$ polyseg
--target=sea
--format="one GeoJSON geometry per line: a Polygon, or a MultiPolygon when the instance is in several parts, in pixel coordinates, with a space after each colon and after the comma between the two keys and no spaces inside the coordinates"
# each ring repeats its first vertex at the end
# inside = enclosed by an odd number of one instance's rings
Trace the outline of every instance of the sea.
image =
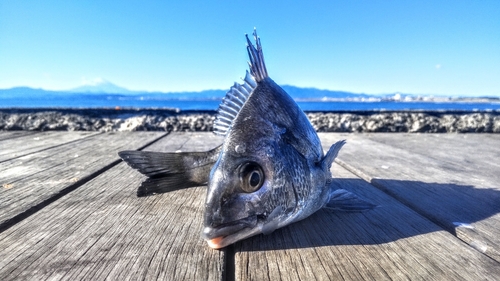
{"type": "MultiPolygon", "coordinates": [[[[62,96],[49,98],[45,97],[30,97],[20,98],[6,97],[0,98],[0,108],[101,108],[157,108],[187,110],[217,110],[221,99],[152,99],[142,96],[90,95],[76,96],[66,97],[62,96]]],[[[441,102],[423,101],[351,101],[353,100],[337,101],[300,100],[296,102],[303,111],[377,111],[381,110],[392,111],[477,111],[481,112],[494,111],[500,111],[500,102],[448,101],[441,102]]]]}

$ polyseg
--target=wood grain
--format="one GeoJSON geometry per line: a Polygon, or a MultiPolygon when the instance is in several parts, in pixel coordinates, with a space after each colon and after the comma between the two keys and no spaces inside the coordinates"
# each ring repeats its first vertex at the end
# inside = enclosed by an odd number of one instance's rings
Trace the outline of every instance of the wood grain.
{"type": "Polygon", "coordinates": [[[304,220],[278,230],[268,236],[260,235],[235,244],[235,280],[487,280],[496,278],[500,272],[499,264],[464,244],[447,232],[356,176],[336,164],[332,167],[336,178],[334,185],[349,190],[378,205],[376,209],[360,213],[336,212],[321,210],[304,220]]]}
{"type": "MultiPolygon", "coordinates": [[[[476,134],[461,135],[457,134],[362,134],[339,135],[347,139],[347,144],[339,155],[339,163],[432,221],[441,226],[473,247],[500,262],[500,237],[497,233],[500,228],[500,168],[498,160],[500,155],[500,135],[476,134]]],[[[332,141],[332,135],[324,134],[325,143],[332,141]]]]}
{"type": "Polygon", "coordinates": [[[90,136],[97,134],[96,132],[66,132],[63,134],[60,132],[39,132],[41,133],[34,134],[16,135],[16,138],[10,138],[0,142],[2,148],[0,151],[0,162],[16,158],[40,151],[69,143],[90,136]]]}
{"type": "MultiPolygon", "coordinates": [[[[267,235],[260,235],[247,239],[220,251],[210,249],[200,237],[206,191],[206,187],[195,187],[142,198],[136,198],[136,191],[144,177],[123,163],[118,163],[117,151],[141,147],[154,140],[160,139],[145,149],[155,151],[203,151],[217,146],[223,140],[210,133],[177,133],[161,138],[162,134],[134,133],[106,133],[63,141],[35,149],[36,142],[26,146],[26,150],[33,149],[28,155],[10,158],[0,164],[0,183],[13,184],[0,190],[0,218],[7,218],[32,206],[42,206],[39,210],[17,221],[0,233],[0,280],[318,280],[496,280],[500,274],[500,262],[496,259],[498,219],[498,148],[499,138],[495,135],[466,135],[348,134],[319,134],[325,149],[339,139],[347,139],[347,144],[340,152],[338,164],[333,165],[335,187],[347,189],[378,205],[374,210],[360,213],[346,213],[321,210],[308,218],[267,235]],[[74,190],[48,204],[42,204],[70,186],[76,186],[74,190]],[[452,225],[455,221],[469,223],[458,227],[452,225]]],[[[1,144],[30,136],[6,138],[1,144]]]]}
{"type": "MultiPolygon", "coordinates": [[[[142,198],[136,197],[136,190],[144,177],[122,162],[69,194],[0,234],[0,279],[5,280],[27,279],[36,280],[187,280],[219,280],[223,279],[224,261],[224,251],[211,250],[200,237],[206,187],[198,187],[142,198]]],[[[153,144],[148,151],[204,150],[222,141],[211,134],[186,134],[180,133],[170,135],[153,144]]],[[[132,135],[126,135],[123,139],[132,141],[132,135]]]]}
{"type": "Polygon", "coordinates": [[[0,183],[2,187],[0,191],[0,226],[13,218],[34,207],[69,187],[87,179],[97,172],[119,160],[117,152],[122,150],[139,148],[165,135],[165,133],[153,132],[131,133],[132,132],[122,133],[98,134],[78,140],[65,143],[45,150],[8,160],[0,163],[0,183]]]}
{"type": "MultiPolygon", "coordinates": [[[[37,134],[39,132],[33,131],[0,131],[0,141],[2,140],[13,139],[19,137],[23,137],[25,136],[37,134]]],[[[1,146],[0,147],[4,148],[6,143],[0,143],[1,146]]]]}

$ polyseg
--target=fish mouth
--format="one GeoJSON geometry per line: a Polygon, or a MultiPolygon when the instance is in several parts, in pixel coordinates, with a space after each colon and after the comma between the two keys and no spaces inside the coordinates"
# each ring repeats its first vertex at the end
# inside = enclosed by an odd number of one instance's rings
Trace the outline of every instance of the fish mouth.
{"type": "Polygon", "coordinates": [[[231,222],[226,223],[213,227],[205,227],[202,233],[202,237],[208,244],[210,248],[216,249],[220,249],[225,247],[238,241],[246,238],[260,233],[259,222],[258,215],[254,215],[242,219],[231,222]]]}

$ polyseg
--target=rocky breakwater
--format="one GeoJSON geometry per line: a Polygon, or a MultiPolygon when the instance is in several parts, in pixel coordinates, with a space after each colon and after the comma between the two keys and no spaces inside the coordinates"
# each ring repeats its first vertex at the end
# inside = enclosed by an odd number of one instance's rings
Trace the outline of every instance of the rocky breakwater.
{"type": "MultiPolygon", "coordinates": [[[[212,131],[216,111],[183,111],[167,109],[28,109],[0,109],[0,130],[19,130],[42,131],[54,130],[65,131],[99,131],[103,132],[118,131],[212,131]]],[[[320,132],[399,132],[422,133],[500,133],[500,112],[385,112],[367,111],[363,112],[310,112],[306,113],[316,130],[320,132]]]]}
{"type": "Polygon", "coordinates": [[[362,113],[307,113],[308,116],[316,130],[322,132],[399,132],[422,133],[500,133],[500,112],[364,112],[362,113]]]}
{"type": "Polygon", "coordinates": [[[215,112],[211,111],[207,112],[182,112],[172,109],[0,109],[0,130],[18,130],[41,131],[57,130],[58,131],[98,131],[102,132],[121,131],[211,131],[213,127],[212,125],[215,119],[215,112]]]}

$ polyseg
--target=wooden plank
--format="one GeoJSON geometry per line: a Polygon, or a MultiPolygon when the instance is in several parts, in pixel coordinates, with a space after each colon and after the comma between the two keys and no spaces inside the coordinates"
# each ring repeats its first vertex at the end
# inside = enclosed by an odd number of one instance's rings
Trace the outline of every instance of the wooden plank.
{"type": "MultiPolygon", "coordinates": [[[[500,262],[500,237],[497,232],[500,227],[500,168],[498,160],[500,156],[500,135],[474,134],[463,135],[455,134],[434,135],[430,134],[417,135],[409,134],[371,134],[361,135],[341,135],[347,138],[347,143],[339,157],[339,163],[426,217],[443,227],[473,247],[500,262]]],[[[326,142],[332,142],[330,135],[324,134],[326,142]]]]}
{"type": "MultiPolygon", "coordinates": [[[[145,177],[129,168],[126,164],[120,163],[77,189],[0,234],[0,280],[28,279],[35,280],[216,280],[223,279],[225,252],[210,249],[200,237],[206,187],[198,187],[141,198],[136,198],[136,190],[145,177]]],[[[221,139],[207,133],[201,134],[179,133],[167,136],[146,149],[160,151],[192,150],[205,150],[220,143],[221,139]]],[[[122,135],[124,140],[133,142],[133,135],[122,135]]]]}
{"type": "Polygon", "coordinates": [[[33,135],[34,134],[29,134],[12,139],[12,138],[0,141],[0,145],[2,148],[0,151],[0,162],[19,157],[50,148],[81,139],[89,136],[97,134],[97,132],[85,132],[67,132],[63,133],[59,132],[43,132],[33,135]]]}
{"type": "MultiPolygon", "coordinates": [[[[120,160],[116,152],[123,150],[139,148],[166,134],[158,132],[123,132],[119,133],[99,134],[34,153],[6,161],[0,163],[0,184],[3,188],[0,188],[0,226],[7,224],[15,217],[42,203],[67,189],[79,184],[108,166],[120,160]]],[[[61,137],[67,132],[61,132],[61,137]]]]}
{"type": "MultiPolygon", "coordinates": [[[[464,244],[450,234],[392,198],[334,163],[333,170],[336,178],[333,183],[339,187],[349,190],[378,205],[376,209],[361,213],[346,213],[321,210],[304,220],[278,230],[268,236],[260,235],[235,244],[235,280],[492,280],[498,277],[500,273],[499,264],[464,244]]],[[[331,134],[334,139],[339,134],[331,134]]]]}
{"type": "MultiPolygon", "coordinates": [[[[424,279],[491,280],[499,276],[499,264],[460,242],[451,235],[392,198],[338,166],[333,171],[337,179],[334,184],[350,190],[379,205],[375,210],[363,213],[336,213],[322,210],[305,220],[279,230],[267,236],[260,235],[238,243],[226,251],[211,251],[199,237],[201,226],[205,188],[192,188],[144,198],[135,198],[135,191],[143,177],[132,171],[121,163],[0,234],[0,280],[27,279],[77,280],[82,279],[144,279],[201,280],[206,279],[283,280],[344,279],[349,280],[372,279],[424,279]],[[231,261],[235,259],[224,268],[223,260],[231,261]],[[224,270],[235,275],[224,276],[224,270]]],[[[201,144],[196,150],[204,150],[212,143],[210,134],[194,134],[183,138],[165,138],[154,144],[153,150],[189,150],[192,142],[201,144]]],[[[321,136],[325,145],[346,135],[329,134],[328,140],[321,136]]]]}
{"type": "Polygon", "coordinates": [[[409,152],[433,159],[452,169],[452,165],[460,167],[462,173],[466,173],[480,179],[491,179],[500,177],[500,161],[496,161],[500,156],[500,135],[486,134],[423,134],[419,135],[411,134],[401,134],[397,140],[390,134],[368,134],[362,138],[395,147],[410,151],[409,152]]]}
{"type": "MultiPolygon", "coordinates": [[[[28,135],[32,135],[37,133],[39,132],[31,131],[0,131],[0,141],[2,140],[11,139],[19,137],[23,137],[28,135]]],[[[4,148],[3,144],[0,144],[0,147],[4,148]]]]}

